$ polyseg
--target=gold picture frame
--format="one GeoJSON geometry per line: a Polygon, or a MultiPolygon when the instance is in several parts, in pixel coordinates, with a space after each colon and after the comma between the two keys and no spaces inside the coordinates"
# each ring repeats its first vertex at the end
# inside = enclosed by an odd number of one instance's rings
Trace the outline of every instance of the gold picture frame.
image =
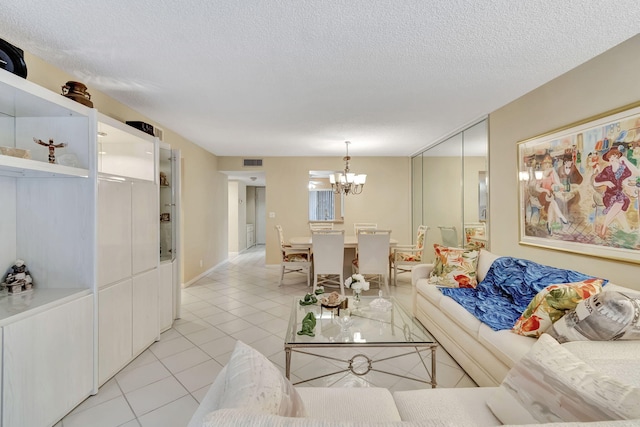
{"type": "Polygon", "coordinates": [[[518,142],[519,224],[520,244],[536,246],[587,255],[636,263],[640,263],[640,103],[606,113],[549,133],[518,142]]]}

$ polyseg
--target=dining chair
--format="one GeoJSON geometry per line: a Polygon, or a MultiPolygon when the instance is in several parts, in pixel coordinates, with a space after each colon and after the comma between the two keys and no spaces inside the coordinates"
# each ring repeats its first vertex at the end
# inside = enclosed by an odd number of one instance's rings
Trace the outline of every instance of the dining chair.
{"type": "Polygon", "coordinates": [[[319,284],[333,287],[339,285],[341,293],[344,296],[344,275],[343,271],[344,249],[344,230],[313,230],[312,235],[313,273],[314,277],[313,292],[315,292],[319,284]]]}
{"type": "Polygon", "coordinates": [[[397,275],[403,273],[410,272],[413,266],[424,262],[423,253],[424,244],[429,227],[424,225],[419,225],[417,232],[416,245],[398,245],[393,248],[390,263],[390,270],[393,269],[393,282],[394,286],[397,286],[397,275]]]}
{"type": "Polygon", "coordinates": [[[309,226],[311,231],[318,230],[332,230],[333,228],[333,223],[329,222],[320,222],[312,223],[314,222],[310,223],[309,222],[309,226]]]}
{"type": "Polygon", "coordinates": [[[437,226],[440,230],[442,239],[442,245],[449,247],[459,247],[460,243],[458,239],[458,235],[457,230],[455,226],[437,226]]]}
{"type": "Polygon", "coordinates": [[[377,223],[354,223],[354,233],[357,237],[359,229],[377,229],[377,223]]]}
{"type": "Polygon", "coordinates": [[[310,286],[310,280],[312,264],[312,257],[310,249],[296,248],[295,249],[285,243],[283,231],[280,225],[275,225],[278,235],[279,243],[281,250],[281,270],[279,286],[282,286],[285,273],[297,272],[300,273],[306,273],[307,279],[307,286],[310,286]]]}
{"type": "Polygon", "coordinates": [[[356,259],[353,260],[352,265],[353,271],[364,276],[374,276],[380,289],[384,287],[385,295],[390,295],[389,286],[389,256],[390,238],[391,230],[361,229],[357,235],[358,254],[356,259]]]}
{"type": "MultiPolygon", "coordinates": [[[[373,229],[377,229],[377,223],[354,223],[354,235],[357,237],[359,230],[373,229]]],[[[355,252],[355,259],[357,259],[358,255],[358,248],[356,245],[355,252]]]]}

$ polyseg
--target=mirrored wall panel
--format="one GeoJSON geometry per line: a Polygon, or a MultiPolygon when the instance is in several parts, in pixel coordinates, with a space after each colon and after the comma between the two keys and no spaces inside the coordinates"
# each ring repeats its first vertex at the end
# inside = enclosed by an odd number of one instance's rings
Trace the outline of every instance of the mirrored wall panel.
{"type": "Polygon", "coordinates": [[[484,120],[430,147],[412,159],[412,179],[413,228],[417,229],[420,224],[428,225],[429,229],[425,243],[427,260],[433,260],[433,247],[435,243],[459,247],[488,247],[488,136],[487,121],[484,120]]]}

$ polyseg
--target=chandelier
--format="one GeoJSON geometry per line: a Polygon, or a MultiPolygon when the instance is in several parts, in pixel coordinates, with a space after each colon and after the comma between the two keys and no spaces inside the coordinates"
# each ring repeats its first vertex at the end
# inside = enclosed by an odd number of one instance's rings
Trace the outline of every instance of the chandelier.
{"type": "Polygon", "coordinates": [[[350,172],[349,166],[349,162],[351,159],[348,152],[350,141],[345,141],[346,147],[346,155],[343,159],[345,162],[345,168],[343,172],[337,172],[330,175],[330,181],[334,193],[347,195],[352,194],[359,194],[361,193],[366,180],[366,174],[357,174],[350,172]]]}

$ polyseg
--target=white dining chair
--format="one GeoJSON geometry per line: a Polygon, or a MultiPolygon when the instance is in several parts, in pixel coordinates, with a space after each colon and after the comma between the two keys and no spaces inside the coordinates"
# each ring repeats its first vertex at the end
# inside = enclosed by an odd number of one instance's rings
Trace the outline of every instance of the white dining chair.
{"type": "Polygon", "coordinates": [[[277,235],[281,251],[281,270],[279,286],[283,285],[284,274],[294,272],[307,274],[307,286],[310,286],[310,279],[312,264],[312,258],[310,249],[297,248],[295,249],[285,243],[283,231],[281,225],[276,225],[277,235]]]}
{"type": "Polygon", "coordinates": [[[362,229],[357,233],[358,249],[358,255],[352,264],[354,271],[364,276],[366,280],[370,276],[374,276],[376,282],[381,290],[384,288],[385,295],[390,295],[389,286],[389,266],[390,230],[362,229]]]}
{"type": "Polygon", "coordinates": [[[311,231],[318,230],[332,230],[333,228],[333,223],[329,222],[313,222],[308,224],[311,231]]]}
{"type": "Polygon", "coordinates": [[[312,235],[313,269],[314,280],[313,289],[314,294],[319,285],[334,287],[339,284],[341,294],[344,295],[344,275],[343,271],[344,249],[344,230],[313,230],[312,235]]]}
{"type": "Polygon", "coordinates": [[[420,225],[417,232],[416,245],[398,245],[393,248],[390,261],[390,269],[393,268],[393,282],[394,286],[397,286],[397,275],[403,273],[410,272],[413,267],[414,266],[423,262],[423,254],[424,244],[429,227],[424,225],[420,225]]]}
{"type": "Polygon", "coordinates": [[[358,231],[361,229],[377,229],[377,223],[354,223],[354,235],[358,236],[358,231]]]}

